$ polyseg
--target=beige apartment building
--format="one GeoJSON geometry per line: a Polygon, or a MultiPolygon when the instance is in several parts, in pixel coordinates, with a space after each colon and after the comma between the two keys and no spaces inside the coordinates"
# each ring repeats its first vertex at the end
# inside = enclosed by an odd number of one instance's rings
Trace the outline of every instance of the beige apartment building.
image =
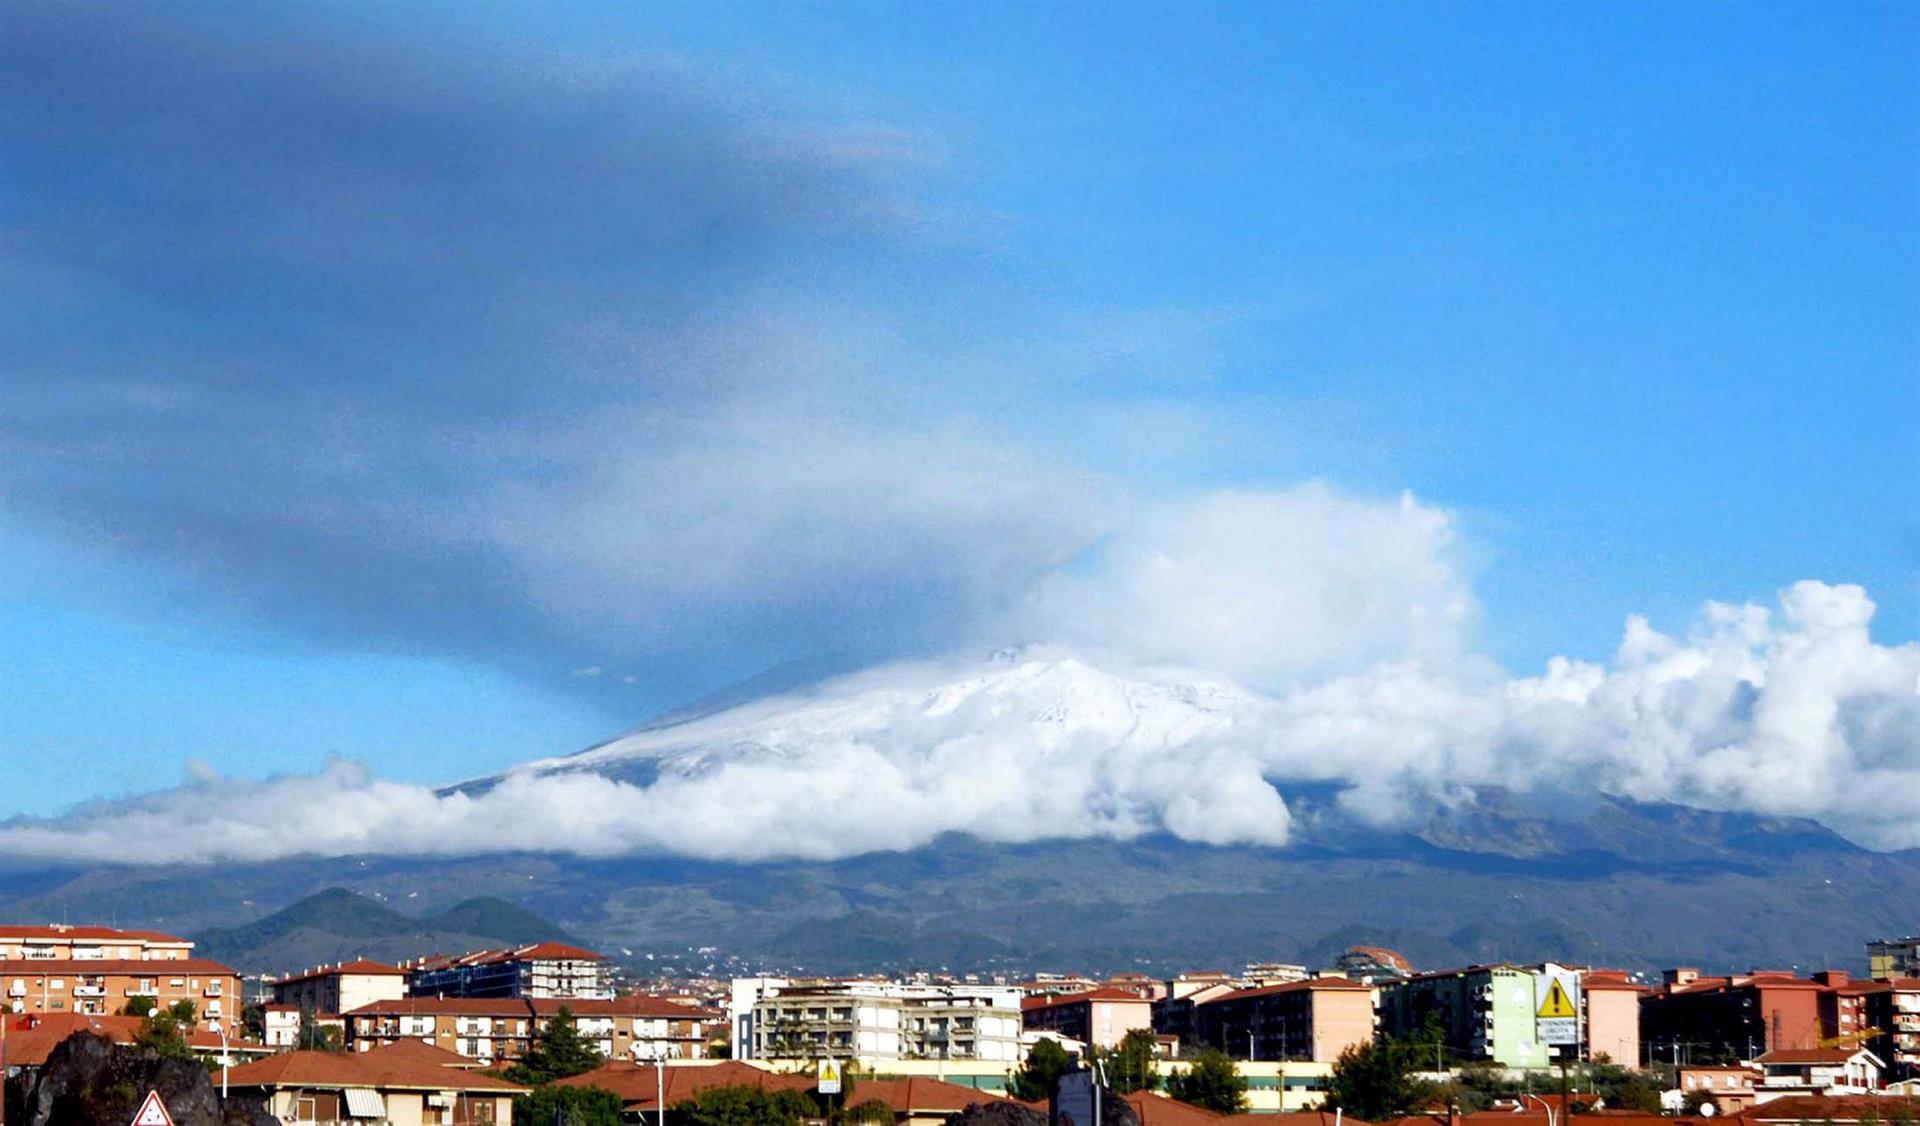
{"type": "Polygon", "coordinates": [[[1112,988],[1101,988],[1082,992],[1056,996],[1027,997],[1023,1002],[1021,1013],[1025,1031],[1048,1032],[1101,1049],[1115,1048],[1130,1032],[1138,1030],[1153,1031],[1153,1001],[1138,993],[1112,988]]]}
{"type": "Polygon", "coordinates": [[[316,1013],[338,1014],[378,1002],[400,998],[407,994],[407,972],[399,967],[362,959],[319,967],[271,982],[274,1003],[316,1013]]]}
{"type": "Polygon", "coordinates": [[[1230,1055],[1251,1060],[1331,1062],[1350,1046],[1370,1042],[1374,1036],[1374,990],[1369,985],[1340,977],[1325,977],[1224,993],[1194,1005],[1194,1043],[1220,1049],[1230,1055]]]}
{"type": "Polygon", "coordinates": [[[524,1056],[534,1037],[564,1007],[569,1010],[581,1035],[610,1060],[706,1059],[709,1042],[720,1037],[725,1024],[723,1014],[658,997],[625,996],[603,999],[538,999],[405,997],[374,1002],[344,1013],[347,1043],[351,1051],[363,1052],[405,1041],[423,1042],[483,1064],[512,1061],[524,1056]]]}

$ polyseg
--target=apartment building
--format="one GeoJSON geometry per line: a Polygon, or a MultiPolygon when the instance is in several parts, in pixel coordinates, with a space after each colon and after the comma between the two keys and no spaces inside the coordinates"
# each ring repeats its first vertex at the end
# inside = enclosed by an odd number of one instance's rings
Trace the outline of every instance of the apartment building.
{"type": "Polygon", "coordinates": [[[1640,1000],[1640,1033],[1647,1058],[1680,1064],[1727,1059],[1752,1059],[1767,1051],[1816,1048],[1821,1037],[1821,995],[1831,987],[1816,980],[1798,978],[1787,972],[1757,971],[1743,975],[1705,977],[1689,967],[1665,971],[1661,988],[1648,991],[1640,1000]]]}
{"type": "Polygon", "coordinates": [[[1628,1067],[1638,1067],[1642,1058],[1640,1023],[1640,999],[1647,989],[1631,981],[1623,970],[1587,970],[1580,975],[1581,1043],[1580,1059],[1605,1060],[1628,1067]]]}
{"type": "Polygon", "coordinates": [[[1501,963],[1411,975],[1401,981],[1381,984],[1379,998],[1380,1029],[1389,1036],[1408,1037],[1423,1034],[1431,1021],[1436,1022],[1447,1050],[1458,1057],[1494,1062],[1509,1067],[1546,1067],[1553,1058],[1546,1045],[1540,1043],[1536,1030],[1535,973],[1527,967],[1501,963]]]}
{"type": "Polygon", "coordinates": [[[159,960],[183,960],[191,957],[193,943],[187,939],[157,932],[59,924],[42,926],[0,924],[0,961],[56,961],[79,960],[102,961],[159,960]]]}
{"type": "Polygon", "coordinates": [[[508,1062],[523,1057],[535,1036],[564,1008],[568,1009],[580,1034],[610,1060],[703,1059],[722,1028],[723,1014],[657,997],[629,996],[601,999],[434,998],[414,997],[383,1000],[344,1013],[348,1049],[361,1052],[412,1039],[485,1063],[508,1062]]]}
{"type": "Polygon", "coordinates": [[[481,950],[457,955],[437,955],[406,964],[408,994],[421,997],[606,999],[614,996],[603,954],[562,943],[544,942],[509,948],[481,950]]]}
{"type": "Polygon", "coordinates": [[[135,998],[150,998],[162,1009],[187,1000],[195,1006],[197,1026],[217,1033],[237,1019],[240,1006],[240,978],[234,970],[216,962],[195,958],[108,959],[90,957],[78,958],[42,958],[0,961],[0,1007],[14,1013],[109,1015],[120,1013],[135,998]]]}
{"type": "Polygon", "coordinates": [[[1757,1102],[1763,1103],[1786,1096],[1863,1094],[1878,1090],[1882,1084],[1883,1062],[1866,1048],[1831,1047],[1827,1048],[1779,1049],[1762,1054],[1755,1062],[1762,1068],[1762,1076],[1755,1093],[1757,1102]]]}
{"type": "Polygon", "coordinates": [[[1020,1006],[1024,1030],[1028,1032],[1047,1032],[1100,1049],[1113,1049],[1131,1032],[1137,1030],[1153,1031],[1153,1001],[1138,993],[1122,989],[1101,988],[1087,991],[1056,996],[1027,997],[1020,1006]]]}
{"type": "Polygon", "coordinates": [[[374,1003],[406,996],[408,973],[399,967],[363,959],[321,966],[271,982],[272,1003],[316,1013],[342,1013],[374,1003]]]}
{"type": "Polygon", "coordinates": [[[1300,1060],[1331,1062],[1350,1046],[1371,1042],[1374,1035],[1374,991],[1369,985],[1337,977],[1325,977],[1256,988],[1230,991],[1193,1005],[1194,1041],[1249,1060],[1300,1060]]]}
{"type": "Polygon", "coordinates": [[[1246,986],[1220,971],[1202,971],[1195,973],[1186,973],[1168,980],[1152,1006],[1152,1025],[1159,1035],[1172,1038],[1175,1043],[1193,1045],[1201,1043],[1195,1029],[1195,1009],[1198,1004],[1246,986]]]}
{"type": "Polygon", "coordinates": [[[1865,1027],[1878,1033],[1870,1043],[1876,1054],[1886,1063],[1890,1076],[1897,1081],[1920,1077],[1920,977],[1906,977],[1871,983],[1874,987],[1863,991],[1865,1027]]]}
{"type": "Polygon", "coordinates": [[[1019,1061],[1022,1024],[1019,993],[1011,989],[979,986],[917,985],[870,981],[830,982],[802,985],[771,978],[736,979],[730,1009],[736,1058],[759,1059],[836,1057],[858,1059],[866,1067],[906,1059],[1019,1061]]]}
{"type": "Polygon", "coordinates": [[[1920,935],[1902,938],[1872,941],[1867,944],[1870,978],[1888,980],[1904,978],[1920,978],[1920,935]]]}

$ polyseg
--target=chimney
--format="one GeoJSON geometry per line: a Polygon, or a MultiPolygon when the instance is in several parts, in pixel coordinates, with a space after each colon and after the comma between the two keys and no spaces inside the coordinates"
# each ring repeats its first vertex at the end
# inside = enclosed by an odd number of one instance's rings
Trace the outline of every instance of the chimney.
{"type": "Polygon", "coordinates": [[[1678,967],[1663,971],[1663,982],[1669,987],[1683,987],[1692,983],[1699,978],[1700,974],[1698,968],[1688,967],[1678,967]]]}
{"type": "Polygon", "coordinates": [[[1831,988],[1847,985],[1851,977],[1845,970],[1826,969],[1812,975],[1814,980],[1824,986],[1831,988]]]}

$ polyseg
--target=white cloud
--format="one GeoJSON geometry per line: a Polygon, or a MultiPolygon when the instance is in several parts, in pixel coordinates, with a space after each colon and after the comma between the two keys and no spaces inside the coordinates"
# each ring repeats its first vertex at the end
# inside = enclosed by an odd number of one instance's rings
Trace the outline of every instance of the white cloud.
{"type": "Polygon", "coordinates": [[[1218,493],[1185,507],[1161,510],[1112,540],[1100,564],[1089,573],[1057,576],[1039,594],[1033,630],[1039,636],[1120,649],[1139,657],[1212,669],[1267,688],[1283,687],[1305,674],[1357,668],[1388,658],[1450,663],[1459,656],[1476,606],[1455,559],[1455,524],[1450,514],[1404,495],[1397,503],[1376,503],[1345,496],[1324,485],[1312,484],[1284,491],[1218,493]]]}
{"type": "Polygon", "coordinates": [[[80,810],[61,820],[0,826],[0,852],[13,856],[126,861],[125,840],[142,839],[144,862],[373,853],[444,855],[533,848],[597,855],[644,851],[733,859],[820,858],[918,846],[951,831],[1002,841],[1166,833],[1199,842],[1285,845],[1293,819],[1271,782],[1334,782],[1353,817],[1390,825],[1491,783],[1517,789],[1596,790],[1642,799],[1815,818],[1872,847],[1920,847],[1920,645],[1880,646],[1868,635],[1873,606],[1860,587],[1800,582],[1781,594],[1778,608],[1708,604],[1684,635],[1666,635],[1634,617],[1610,665],[1556,658],[1538,675],[1515,678],[1458,651],[1471,599],[1446,561],[1453,530],[1447,515],[1408,500],[1373,505],[1314,488],[1281,494],[1229,494],[1148,523],[1097,578],[1057,583],[1045,607],[1060,624],[1091,623],[1075,646],[1032,646],[984,660],[958,658],[890,665],[518,769],[484,792],[444,796],[336,762],[317,775],[253,781],[198,774],[182,789],[80,810]],[[1191,667],[1199,661],[1294,684],[1269,693],[1191,667]],[[207,817],[211,810],[273,811],[272,816],[207,817]],[[1344,665],[1353,671],[1313,677],[1307,669],[1344,665]]]}

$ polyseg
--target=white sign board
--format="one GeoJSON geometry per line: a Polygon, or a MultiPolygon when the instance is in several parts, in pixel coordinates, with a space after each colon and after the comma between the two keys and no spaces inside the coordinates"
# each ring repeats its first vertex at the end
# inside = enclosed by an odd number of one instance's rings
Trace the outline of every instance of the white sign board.
{"type": "Polygon", "coordinates": [[[156,1090],[150,1090],[146,1099],[132,1120],[130,1126],[176,1126],[156,1090]]]}
{"type": "Polygon", "coordinates": [[[1579,1041],[1579,1021],[1580,985],[1578,972],[1549,964],[1535,978],[1536,1038],[1539,1043],[1562,1046],[1577,1045],[1579,1041]]]}
{"type": "Polygon", "coordinates": [[[817,1091],[822,1094],[839,1094],[842,1090],[842,1081],[841,1066],[835,1060],[820,1060],[818,1064],[817,1079],[817,1091]]]}

